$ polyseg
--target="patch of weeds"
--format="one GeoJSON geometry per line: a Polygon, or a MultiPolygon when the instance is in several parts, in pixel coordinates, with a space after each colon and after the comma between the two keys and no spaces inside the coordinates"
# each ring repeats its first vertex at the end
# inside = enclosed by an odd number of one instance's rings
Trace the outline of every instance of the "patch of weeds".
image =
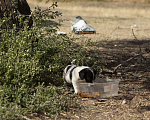
{"type": "Polygon", "coordinates": [[[17,88],[17,86],[12,86],[10,85],[9,87],[4,85],[2,88],[4,90],[0,92],[0,113],[1,119],[18,119],[18,117],[20,117],[25,116],[30,114],[35,113],[39,115],[45,115],[43,116],[53,117],[59,113],[61,111],[67,111],[72,108],[76,108],[77,107],[77,103],[76,103],[74,98],[68,94],[64,93],[66,92],[66,89],[62,87],[56,87],[52,85],[46,87],[41,84],[34,88],[27,88],[29,89],[25,88],[27,87],[17,88]]]}
{"type": "MultiPolygon", "coordinates": [[[[66,66],[68,62],[72,61],[72,59],[77,59],[80,65],[85,63],[86,59],[86,49],[83,47],[86,45],[77,45],[74,41],[76,40],[71,38],[66,35],[56,35],[57,28],[56,26],[48,27],[42,27],[42,21],[51,17],[55,18],[58,14],[58,12],[53,12],[49,9],[44,12],[38,7],[33,13],[33,25],[30,29],[26,21],[24,21],[23,27],[18,30],[17,26],[13,23],[13,28],[1,29],[0,34],[0,70],[0,119],[24,119],[25,115],[36,113],[39,115],[49,116],[52,117],[56,115],[61,111],[67,111],[71,108],[78,108],[80,107],[73,95],[68,95],[65,88],[61,87],[63,82],[62,77],[63,70],[66,66]]],[[[10,19],[6,17],[0,19],[0,27],[4,21],[7,23],[5,19],[10,19]]]]}

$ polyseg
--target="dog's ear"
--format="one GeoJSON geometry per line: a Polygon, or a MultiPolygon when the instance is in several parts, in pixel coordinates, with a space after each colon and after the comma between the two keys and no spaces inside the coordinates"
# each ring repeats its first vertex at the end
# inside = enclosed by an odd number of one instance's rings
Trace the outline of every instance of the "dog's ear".
{"type": "Polygon", "coordinates": [[[86,69],[84,69],[79,72],[79,76],[82,80],[85,79],[86,69]]]}

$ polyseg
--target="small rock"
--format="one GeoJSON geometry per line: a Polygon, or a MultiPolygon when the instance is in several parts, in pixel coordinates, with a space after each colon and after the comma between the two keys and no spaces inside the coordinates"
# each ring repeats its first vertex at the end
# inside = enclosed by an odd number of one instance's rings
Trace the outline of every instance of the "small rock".
{"type": "Polygon", "coordinates": [[[97,103],[93,102],[93,105],[96,106],[97,106],[97,103]]]}
{"type": "Polygon", "coordinates": [[[122,101],[122,104],[126,104],[127,103],[125,99],[122,101]]]}

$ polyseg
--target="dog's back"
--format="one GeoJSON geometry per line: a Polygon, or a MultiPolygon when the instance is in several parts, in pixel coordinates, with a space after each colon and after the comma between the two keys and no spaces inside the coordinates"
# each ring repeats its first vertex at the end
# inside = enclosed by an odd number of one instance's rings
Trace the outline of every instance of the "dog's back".
{"type": "Polygon", "coordinates": [[[68,84],[66,83],[72,84],[72,82],[71,78],[72,78],[71,74],[73,70],[76,66],[77,65],[68,65],[65,69],[63,75],[64,84],[68,84]]]}

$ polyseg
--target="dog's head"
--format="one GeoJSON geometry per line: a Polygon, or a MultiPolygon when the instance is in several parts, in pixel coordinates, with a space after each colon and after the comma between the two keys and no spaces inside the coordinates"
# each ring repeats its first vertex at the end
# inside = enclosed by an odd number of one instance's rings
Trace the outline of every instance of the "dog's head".
{"type": "Polygon", "coordinates": [[[96,71],[90,68],[86,68],[82,69],[79,73],[79,77],[83,80],[84,78],[87,83],[92,83],[93,81],[94,79],[95,81],[96,75],[96,71]]]}

